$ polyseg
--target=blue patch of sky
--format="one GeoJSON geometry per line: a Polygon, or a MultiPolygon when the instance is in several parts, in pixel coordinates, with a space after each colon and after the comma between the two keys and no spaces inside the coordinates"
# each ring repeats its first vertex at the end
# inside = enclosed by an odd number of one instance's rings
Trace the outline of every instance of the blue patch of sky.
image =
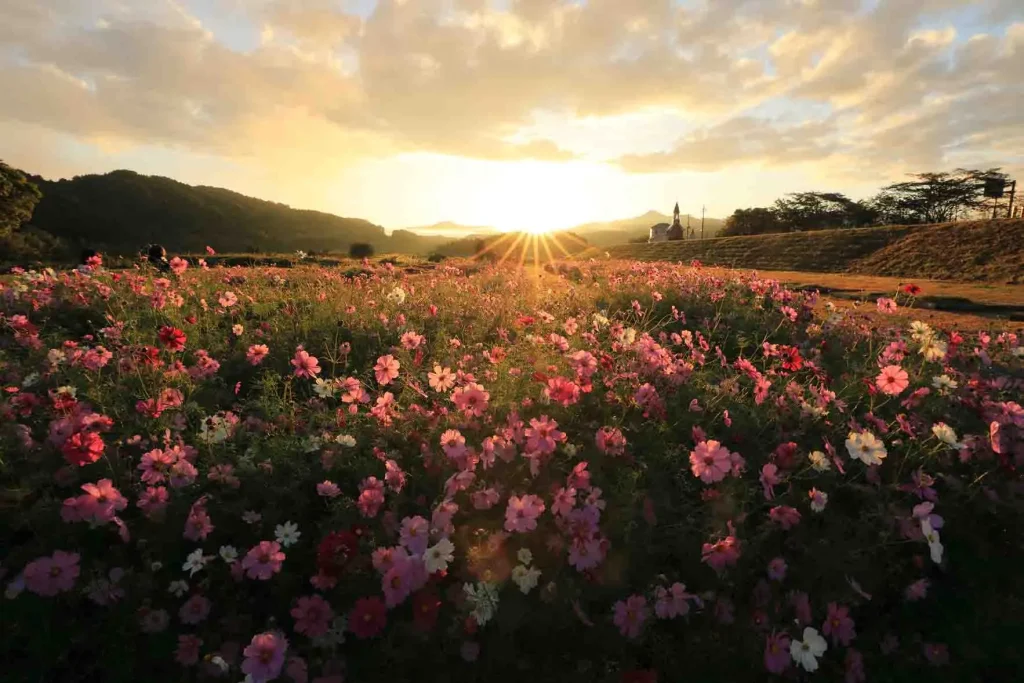
{"type": "Polygon", "coordinates": [[[217,3],[211,3],[206,0],[187,0],[184,5],[188,12],[201,22],[202,26],[213,34],[216,40],[231,50],[243,53],[257,49],[261,43],[261,26],[249,16],[239,11],[232,11],[217,3]]]}

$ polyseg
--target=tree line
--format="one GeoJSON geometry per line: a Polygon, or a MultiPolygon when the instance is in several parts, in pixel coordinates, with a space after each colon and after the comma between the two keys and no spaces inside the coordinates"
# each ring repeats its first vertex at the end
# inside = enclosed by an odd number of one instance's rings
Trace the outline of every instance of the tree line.
{"type": "Polygon", "coordinates": [[[841,193],[825,192],[804,192],[788,194],[769,207],[737,209],[726,221],[721,236],[729,236],[872,226],[877,225],[904,225],[948,222],[965,218],[982,217],[992,201],[984,196],[986,181],[997,180],[1007,181],[1009,177],[998,168],[984,170],[959,168],[951,172],[910,174],[910,180],[885,186],[875,196],[862,200],[854,200],[841,193]]]}

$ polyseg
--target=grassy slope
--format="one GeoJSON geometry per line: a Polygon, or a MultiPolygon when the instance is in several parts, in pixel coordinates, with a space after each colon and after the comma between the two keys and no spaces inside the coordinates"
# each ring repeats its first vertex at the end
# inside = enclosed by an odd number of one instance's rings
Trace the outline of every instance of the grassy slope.
{"type": "MultiPolygon", "coordinates": [[[[700,241],[620,245],[607,249],[612,257],[646,260],[687,261],[694,259],[710,264],[732,267],[813,272],[844,272],[937,279],[980,280],[1003,282],[1019,282],[1024,276],[1024,220],[999,220],[916,226],[898,226],[722,238],[700,241]]],[[[599,255],[595,249],[583,255],[599,255]]]]}

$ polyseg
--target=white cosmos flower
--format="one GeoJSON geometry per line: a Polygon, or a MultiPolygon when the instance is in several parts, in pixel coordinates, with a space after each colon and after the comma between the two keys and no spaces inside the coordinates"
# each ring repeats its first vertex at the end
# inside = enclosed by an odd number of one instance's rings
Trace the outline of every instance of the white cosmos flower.
{"type": "Polygon", "coordinates": [[[475,585],[467,583],[463,587],[467,600],[473,607],[471,613],[478,625],[483,626],[494,616],[498,605],[498,595],[496,585],[485,582],[480,582],[475,585]]]}
{"type": "Polygon", "coordinates": [[[822,472],[830,470],[831,464],[825,453],[821,451],[813,451],[809,454],[809,458],[812,468],[817,471],[822,472]]]}
{"type": "Polygon", "coordinates": [[[179,598],[189,591],[189,586],[187,582],[183,580],[176,580],[169,583],[168,592],[179,598]]]}
{"type": "Polygon", "coordinates": [[[931,430],[937,439],[946,444],[958,450],[965,447],[963,443],[958,442],[956,433],[950,426],[943,422],[937,422],[932,426],[931,430]]]}
{"type": "Polygon", "coordinates": [[[932,386],[941,392],[944,393],[958,388],[958,383],[946,374],[945,374],[932,377],[932,386]]]}
{"type": "Polygon", "coordinates": [[[921,353],[927,361],[934,362],[940,361],[946,356],[948,349],[947,343],[943,341],[935,339],[930,339],[921,347],[921,353]]]}
{"type": "Polygon", "coordinates": [[[533,557],[531,551],[527,548],[521,548],[517,554],[517,559],[521,564],[529,566],[532,562],[533,557]]]}
{"type": "Polygon", "coordinates": [[[887,456],[887,451],[883,442],[872,433],[867,431],[858,433],[851,431],[845,442],[847,450],[852,458],[860,460],[866,465],[879,465],[887,456]]]}
{"type": "Polygon", "coordinates": [[[921,519],[921,526],[922,532],[929,546],[930,556],[934,563],[939,564],[941,563],[944,549],[937,531],[932,526],[928,518],[921,519]]]}
{"type": "Polygon", "coordinates": [[[404,303],[407,297],[405,290],[400,287],[396,286],[392,291],[387,294],[386,298],[391,301],[400,305],[404,303]]]}
{"type": "Polygon", "coordinates": [[[191,576],[202,570],[207,562],[213,558],[213,556],[204,556],[201,548],[198,548],[188,555],[186,561],[182,567],[183,571],[188,571],[191,576]]]}
{"type": "Polygon", "coordinates": [[[237,560],[238,556],[238,551],[234,546],[226,545],[220,547],[218,554],[224,562],[230,564],[237,560]]]}
{"type": "Polygon", "coordinates": [[[432,574],[441,571],[447,570],[448,565],[454,558],[453,552],[455,547],[453,543],[445,537],[425,551],[423,557],[424,565],[428,573],[432,574]]]}
{"type": "Polygon", "coordinates": [[[302,534],[298,530],[298,525],[290,521],[286,521],[284,524],[275,526],[275,538],[283,547],[287,548],[298,542],[302,534]]]}
{"type": "Polygon", "coordinates": [[[511,577],[523,594],[528,594],[531,590],[537,586],[541,574],[540,570],[534,567],[527,567],[523,565],[518,565],[512,570],[511,577]]]}
{"type": "Polygon", "coordinates": [[[329,398],[334,396],[337,388],[335,381],[331,379],[325,381],[323,378],[317,378],[313,388],[314,393],[319,397],[323,399],[329,398]]]}
{"type": "Polygon", "coordinates": [[[795,639],[791,642],[790,651],[791,656],[796,663],[808,672],[816,671],[818,667],[817,658],[823,655],[827,649],[827,643],[817,630],[811,627],[806,627],[803,632],[802,640],[795,639]]]}
{"type": "Polygon", "coordinates": [[[350,435],[344,434],[336,437],[335,441],[339,444],[345,447],[353,447],[357,444],[355,438],[350,435]]]}

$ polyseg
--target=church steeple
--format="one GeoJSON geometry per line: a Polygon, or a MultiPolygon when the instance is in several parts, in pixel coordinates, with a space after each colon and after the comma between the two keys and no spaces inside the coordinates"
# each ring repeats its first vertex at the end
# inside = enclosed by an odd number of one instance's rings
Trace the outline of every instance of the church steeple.
{"type": "Polygon", "coordinates": [[[673,215],[673,225],[680,225],[680,211],[679,207],[678,202],[676,202],[673,215]]]}

